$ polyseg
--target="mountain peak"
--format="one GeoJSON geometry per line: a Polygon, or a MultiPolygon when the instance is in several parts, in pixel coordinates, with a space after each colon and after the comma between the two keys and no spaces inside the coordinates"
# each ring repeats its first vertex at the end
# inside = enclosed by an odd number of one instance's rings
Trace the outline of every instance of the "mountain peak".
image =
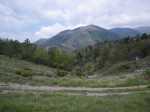
{"type": "Polygon", "coordinates": [[[92,24],[91,25],[78,27],[78,28],[71,30],[64,31],[47,40],[44,44],[43,42],[43,46],[47,48],[50,47],[48,48],[55,46],[61,46],[61,48],[69,49],[73,50],[86,47],[90,45],[93,45],[98,42],[102,42],[108,40],[106,41],[117,40],[119,37],[115,34],[113,33],[108,30],[92,24]]]}
{"type": "Polygon", "coordinates": [[[97,25],[91,24],[89,25],[85,26],[87,27],[99,27],[97,25]]]}
{"type": "Polygon", "coordinates": [[[89,24],[91,25],[83,26],[79,27],[73,30],[83,31],[87,31],[100,30],[107,30],[103,28],[95,25],[93,24],[89,24]]]}

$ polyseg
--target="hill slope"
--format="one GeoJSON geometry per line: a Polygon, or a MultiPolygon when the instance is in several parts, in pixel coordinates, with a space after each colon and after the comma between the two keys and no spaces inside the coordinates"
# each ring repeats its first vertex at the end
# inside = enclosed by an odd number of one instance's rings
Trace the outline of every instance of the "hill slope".
{"type": "MultiPolygon", "coordinates": [[[[14,83],[17,84],[42,86],[46,86],[46,85],[50,86],[54,86],[54,87],[58,86],[75,87],[112,87],[129,86],[133,86],[145,84],[149,84],[149,82],[144,79],[142,75],[136,73],[124,74],[122,71],[122,75],[116,75],[117,71],[121,69],[119,68],[126,65],[126,63],[120,64],[122,65],[118,64],[106,69],[106,74],[109,73],[109,75],[101,76],[100,74],[103,72],[97,71],[97,77],[94,78],[94,77],[89,80],[89,77],[88,79],[85,77],[77,77],[72,74],[69,75],[71,76],[59,77],[57,75],[58,71],[55,69],[50,68],[45,66],[39,65],[34,64],[29,62],[20,60],[13,58],[9,58],[5,56],[1,55],[0,56],[0,85],[7,84],[7,83],[11,85],[14,83]],[[114,73],[114,74],[112,73],[113,71],[114,73]]],[[[143,61],[145,62],[150,62],[147,60],[143,61]]],[[[135,66],[131,63],[131,66],[135,66]]],[[[138,64],[141,65],[141,63],[138,64]]]]}
{"type": "MultiPolygon", "coordinates": [[[[10,58],[6,56],[2,55],[0,55],[0,82],[17,83],[29,83],[30,85],[31,81],[33,83],[39,83],[38,80],[39,77],[42,81],[43,78],[44,82],[43,83],[47,81],[45,80],[49,77],[52,77],[56,75],[56,70],[52,68],[41,65],[39,65],[29,62],[13,58],[10,58]]],[[[40,84],[42,82],[41,80],[40,84]]]]}

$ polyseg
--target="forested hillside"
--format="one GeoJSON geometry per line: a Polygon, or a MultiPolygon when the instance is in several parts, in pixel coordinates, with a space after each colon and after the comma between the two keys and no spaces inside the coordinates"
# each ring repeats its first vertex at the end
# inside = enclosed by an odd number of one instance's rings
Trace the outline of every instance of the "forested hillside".
{"type": "Polygon", "coordinates": [[[41,64],[49,66],[56,68],[61,68],[63,69],[68,68],[68,70],[71,66],[69,65],[72,65],[74,56],[63,51],[62,50],[53,48],[54,49],[47,50],[43,48],[37,47],[37,46],[33,44],[27,39],[22,43],[18,42],[20,41],[6,40],[2,40],[1,38],[0,43],[0,54],[21,59],[33,62],[39,64],[41,64]]]}
{"type": "MultiPolygon", "coordinates": [[[[69,52],[69,53],[57,48],[46,49],[38,47],[35,45],[30,43],[28,39],[24,41],[26,42],[21,43],[17,41],[7,40],[0,40],[0,54],[10,56],[8,57],[13,57],[33,62],[38,64],[42,64],[45,65],[65,71],[67,71],[71,72],[76,75],[80,76],[91,75],[98,71],[100,71],[104,69],[104,68],[108,68],[109,69],[110,67],[120,63],[137,61],[145,58],[149,56],[150,56],[150,35],[144,34],[142,36],[130,37],[119,40],[101,42],[96,44],[92,46],[89,46],[85,48],[77,50],[73,52],[69,52]]],[[[131,68],[129,66],[125,66],[126,70],[131,68]]]]}
{"type": "MultiPolygon", "coordinates": [[[[126,63],[124,62],[131,64],[129,63],[139,61],[149,56],[150,56],[150,35],[144,34],[142,36],[136,37],[138,36],[134,37],[130,38],[130,37],[115,41],[108,41],[101,43],[97,43],[96,45],[92,46],[90,46],[81,50],[76,51],[76,54],[77,64],[75,64],[79,66],[79,68],[82,68],[81,71],[98,71],[103,69],[106,68],[105,71],[106,71],[114,65],[120,63],[126,63]]],[[[126,69],[130,69],[130,66],[124,65],[125,70],[126,69]]]]}

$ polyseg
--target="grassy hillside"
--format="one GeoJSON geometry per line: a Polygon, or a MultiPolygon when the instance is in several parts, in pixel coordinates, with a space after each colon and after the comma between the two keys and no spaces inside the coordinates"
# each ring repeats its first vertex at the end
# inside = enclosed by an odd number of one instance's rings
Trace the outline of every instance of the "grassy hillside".
{"type": "Polygon", "coordinates": [[[37,65],[33,63],[21,60],[16,59],[14,58],[10,58],[6,56],[0,55],[0,81],[2,82],[6,82],[23,83],[27,83],[31,81],[34,77],[37,78],[35,77],[39,78],[41,77],[45,78],[48,77],[52,77],[56,75],[56,70],[49,67],[48,67],[41,65],[37,65]]]}
{"type": "Polygon", "coordinates": [[[94,78],[94,76],[90,78],[86,77],[78,77],[75,75],[71,73],[69,73],[63,77],[62,76],[58,76],[58,71],[54,69],[41,65],[37,65],[29,62],[20,60],[13,58],[9,58],[5,56],[1,55],[0,58],[0,82],[3,83],[18,83],[22,84],[41,85],[49,85],[68,86],[73,86],[92,87],[107,87],[126,86],[141,85],[145,84],[149,84],[149,80],[146,80],[142,74],[143,74],[143,72],[139,73],[134,72],[128,73],[130,72],[125,72],[119,71],[121,66],[115,65],[114,66],[107,69],[107,75],[101,75],[102,71],[97,72],[96,76],[94,78]],[[119,75],[118,75],[118,72],[123,74],[119,75]]]}

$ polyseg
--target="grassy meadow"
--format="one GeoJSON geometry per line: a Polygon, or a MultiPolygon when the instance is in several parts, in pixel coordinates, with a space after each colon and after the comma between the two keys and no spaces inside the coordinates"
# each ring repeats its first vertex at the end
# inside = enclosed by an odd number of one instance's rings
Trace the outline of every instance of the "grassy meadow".
{"type": "Polygon", "coordinates": [[[25,93],[21,94],[20,93],[14,94],[16,93],[2,94],[0,96],[0,112],[149,112],[150,110],[150,97],[149,93],[143,93],[145,92],[138,94],[134,94],[122,96],[115,96],[99,97],[79,96],[69,96],[65,95],[62,93],[56,93],[50,94],[46,93],[38,94],[25,93]]]}

